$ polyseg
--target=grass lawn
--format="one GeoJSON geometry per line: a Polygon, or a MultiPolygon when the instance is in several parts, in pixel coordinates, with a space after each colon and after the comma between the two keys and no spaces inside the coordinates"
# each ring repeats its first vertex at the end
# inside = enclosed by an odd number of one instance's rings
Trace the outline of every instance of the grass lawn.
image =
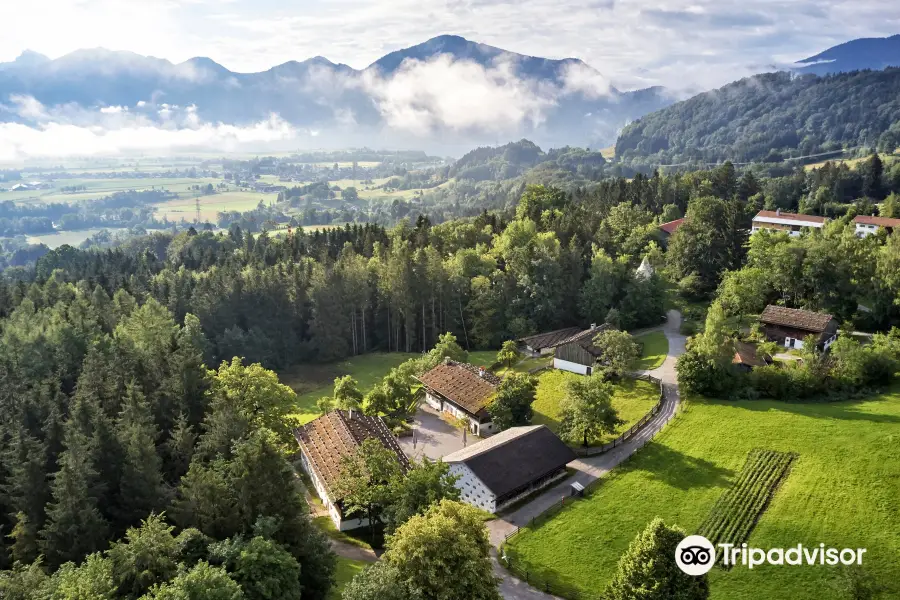
{"type": "Polygon", "coordinates": [[[544,367],[551,366],[553,362],[553,356],[547,356],[545,357],[530,357],[524,358],[515,363],[508,370],[505,364],[495,371],[496,374],[501,376],[506,374],[507,372],[522,373],[527,373],[533,369],[544,367]]]}
{"type": "MultiPolygon", "coordinates": [[[[584,376],[560,370],[542,371],[538,376],[538,387],[533,407],[534,411],[533,424],[544,424],[556,432],[561,417],[560,410],[560,403],[565,394],[567,381],[579,378],[584,376]]],[[[618,411],[619,417],[626,422],[620,427],[619,432],[625,431],[647,413],[658,402],[658,388],[649,382],[626,379],[615,385],[613,405],[618,411]]],[[[619,433],[604,436],[599,439],[591,440],[591,444],[595,445],[609,442],[617,437],[619,433]]]]}
{"type": "Polygon", "coordinates": [[[363,570],[369,563],[354,560],[338,556],[335,574],[335,584],[329,592],[327,600],[340,600],[343,588],[352,580],[354,576],[363,570]]]}
{"type": "Polygon", "coordinates": [[[484,350],[480,351],[470,351],[468,354],[468,362],[473,365],[488,367],[496,361],[498,350],[484,350]]]}
{"type": "Polygon", "coordinates": [[[368,527],[358,529],[347,532],[338,530],[334,523],[329,516],[319,516],[313,518],[313,523],[329,537],[338,541],[342,542],[368,550],[373,550],[372,542],[383,546],[383,534],[379,536],[376,532],[376,539],[373,540],[368,527]]]}
{"type": "Polygon", "coordinates": [[[641,360],[638,368],[650,370],[657,368],[662,365],[668,353],[668,340],[663,332],[655,331],[638,336],[633,339],[638,342],[643,344],[643,348],[641,360]]]}
{"type": "MultiPolygon", "coordinates": [[[[693,533],[705,518],[718,497],[730,486],[753,447],[800,454],[749,539],[749,545],[762,548],[824,545],[839,548],[867,548],[862,568],[886,588],[881,598],[900,598],[900,567],[896,566],[900,549],[900,386],[892,392],[866,401],[798,404],[769,401],[736,401],[698,400],[688,402],[682,412],[643,450],[609,474],[587,499],[574,503],[543,524],[513,539],[511,548],[532,572],[540,572],[552,582],[565,583],[598,594],[612,578],[619,558],[636,534],[658,516],[693,533]]],[[[717,568],[710,573],[711,597],[715,600],[750,600],[760,598],[782,598],[820,600],[843,598],[834,587],[840,576],[840,567],[804,566],[763,566],[750,570],[739,566],[727,572],[717,568]]]]}
{"type": "Polygon", "coordinates": [[[361,391],[365,394],[375,385],[393,368],[408,360],[420,355],[411,353],[372,353],[362,355],[337,363],[322,365],[299,365],[279,373],[281,382],[291,387],[298,395],[295,417],[299,418],[300,423],[309,422],[319,415],[316,403],[320,397],[332,395],[334,378],[349,374],[357,380],[361,391]]]}

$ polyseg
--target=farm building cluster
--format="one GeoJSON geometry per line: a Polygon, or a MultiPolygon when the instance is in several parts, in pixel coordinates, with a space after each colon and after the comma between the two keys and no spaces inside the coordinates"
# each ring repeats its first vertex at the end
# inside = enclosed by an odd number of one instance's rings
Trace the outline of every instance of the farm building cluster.
{"type": "MultiPolygon", "coordinates": [[[[488,407],[503,379],[485,368],[447,358],[419,377],[424,403],[433,413],[458,424],[474,437],[470,445],[462,435],[462,448],[442,454],[442,459],[457,478],[456,486],[463,501],[489,512],[495,513],[564,477],[567,464],[575,459],[575,452],[544,425],[516,427],[497,432],[488,407]]],[[[338,484],[343,462],[355,453],[365,440],[375,439],[395,456],[403,472],[410,468],[410,460],[383,419],[353,411],[333,410],[295,430],[295,437],[300,449],[300,463],[339,531],[367,526],[367,519],[345,514],[338,484]]],[[[552,357],[553,368],[582,375],[592,375],[600,366],[601,350],[594,344],[597,335],[612,328],[609,324],[593,325],[587,328],[571,327],[517,339],[519,350],[527,357],[552,357]]],[[[831,315],[770,305],[760,314],[759,323],[766,339],[790,350],[801,349],[813,339],[819,350],[826,351],[838,336],[838,323],[831,315]]],[[[755,344],[736,341],[733,362],[739,368],[749,370],[769,364],[773,357],[761,356],[755,344]]]]}

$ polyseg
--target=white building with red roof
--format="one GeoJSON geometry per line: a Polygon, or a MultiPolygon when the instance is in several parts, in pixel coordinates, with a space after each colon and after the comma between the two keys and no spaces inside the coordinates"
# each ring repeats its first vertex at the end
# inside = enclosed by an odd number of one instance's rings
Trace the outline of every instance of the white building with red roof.
{"type": "Polygon", "coordinates": [[[782,212],[780,209],[775,211],[761,211],[752,219],[752,232],[754,233],[760,230],[782,231],[793,237],[799,237],[804,230],[823,228],[827,220],[825,217],[782,212]]]}
{"type": "Polygon", "coordinates": [[[879,217],[863,215],[858,215],[853,220],[856,230],[857,237],[865,237],[877,233],[879,229],[884,228],[891,234],[895,229],[900,229],[900,219],[883,217],[879,217]]]}

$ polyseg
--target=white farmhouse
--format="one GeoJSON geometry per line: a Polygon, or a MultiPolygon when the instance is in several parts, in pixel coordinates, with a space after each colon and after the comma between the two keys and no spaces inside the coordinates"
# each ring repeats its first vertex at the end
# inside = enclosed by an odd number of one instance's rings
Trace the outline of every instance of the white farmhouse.
{"type": "Polygon", "coordinates": [[[354,411],[334,410],[293,431],[300,448],[302,468],[309,476],[317,493],[328,510],[331,518],[340,532],[370,525],[367,518],[348,518],[344,513],[341,500],[334,491],[335,484],[340,477],[343,458],[353,455],[359,446],[367,439],[376,439],[395,454],[403,472],[409,470],[410,464],[391,431],[380,417],[366,416],[354,411]]]}
{"type": "Polygon", "coordinates": [[[900,229],[900,219],[883,217],[878,217],[863,215],[857,215],[853,220],[855,227],[855,232],[858,237],[865,237],[877,233],[879,229],[885,229],[889,234],[896,230],[900,229]]]}
{"type": "Polygon", "coordinates": [[[544,425],[510,428],[482,441],[444,457],[443,461],[449,465],[450,472],[459,478],[455,485],[459,489],[462,501],[491,513],[495,513],[525,496],[543,488],[566,476],[566,465],[576,458],[575,452],[544,425]]]}

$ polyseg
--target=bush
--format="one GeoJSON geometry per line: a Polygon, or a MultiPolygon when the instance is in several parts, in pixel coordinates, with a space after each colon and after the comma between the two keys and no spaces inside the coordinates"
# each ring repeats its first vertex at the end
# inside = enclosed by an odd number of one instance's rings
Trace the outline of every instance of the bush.
{"type": "Polygon", "coordinates": [[[694,347],[687,350],[678,360],[676,366],[679,384],[686,392],[710,396],[727,396],[734,390],[736,381],[739,377],[737,372],[729,365],[721,364],[694,347]]]}
{"type": "Polygon", "coordinates": [[[698,327],[697,323],[691,320],[685,320],[681,322],[680,330],[680,334],[687,336],[691,336],[695,335],[698,331],[698,327]]]}

